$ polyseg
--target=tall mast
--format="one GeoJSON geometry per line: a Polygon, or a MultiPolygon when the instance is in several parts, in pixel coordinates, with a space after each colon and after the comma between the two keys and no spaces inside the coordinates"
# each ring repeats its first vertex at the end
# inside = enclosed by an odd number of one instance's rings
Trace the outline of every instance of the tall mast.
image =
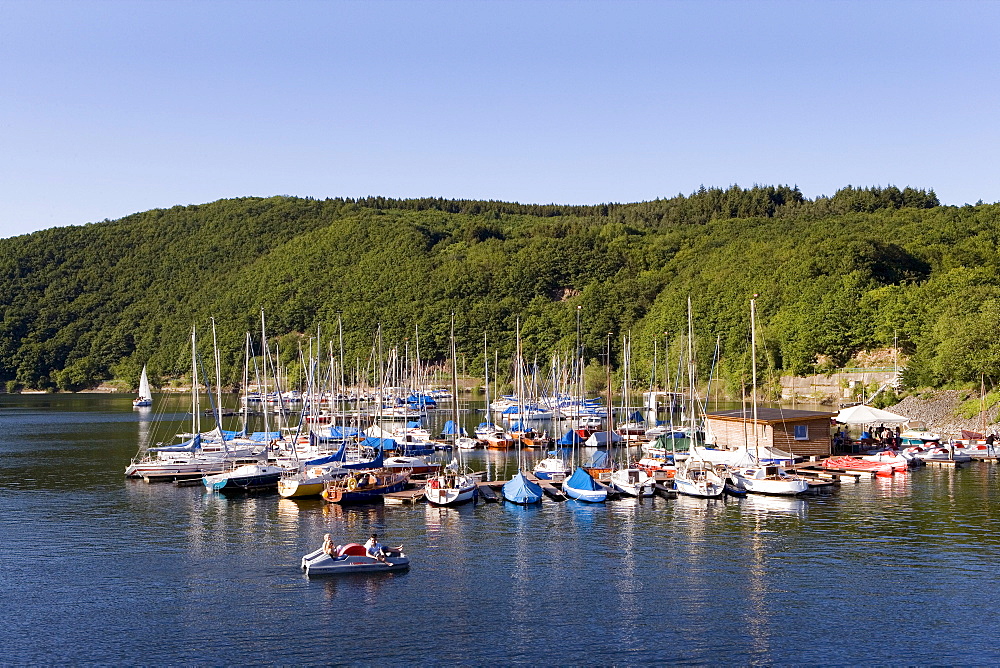
{"type": "Polygon", "coordinates": [[[692,443],[694,442],[696,430],[695,399],[695,364],[693,340],[693,319],[691,299],[689,295],[687,300],[688,312],[688,360],[689,394],[690,428],[691,432],[689,437],[692,443]]]}
{"type": "MultiPolygon", "coordinates": [[[[523,394],[524,390],[522,361],[521,356],[522,354],[520,332],[520,321],[519,316],[516,319],[516,357],[515,361],[516,367],[515,371],[516,375],[516,389],[518,397],[518,427],[523,433],[524,427],[522,423],[524,419],[523,412],[523,394]]],[[[519,471],[523,468],[522,455],[522,434],[518,433],[517,439],[518,449],[518,461],[519,471]]]]}
{"type": "Polygon", "coordinates": [[[489,375],[488,352],[487,335],[484,331],[484,375],[485,397],[485,408],[486,422],[491,423],[492,421],[490,411],[489,375]]]}
{"type": "Polygon", "coordinates": [[[757,400],[756,346],[755,311],[755,298],[750,299],[751,323],[751,351],[752,373],[752,388],[751,392],[752,400],[752,414],[754,425],[753,429],[755,445],[755,454],[759,463],[758,419],[757,400]]]}
{"type": "Polygon", "coordinates": [[[191,338],[192,360],[192,432],[196,437],[200,432],[200,412],[198,388],[197,358],[196,353],[196,328],[192,326],[191,338]]]}
{"type": "Polygon", "coordinates": [[[613,413],[610,358],[611,356],[611,342],[612,332],[608,332],[607,341],[606,368],[607,404],[606,445],[608,449],[609,460],[610,459],[611,449],[611,427],[613,413]]]}
{"type": "Polygon", "coordinates": [[[248,390],[249,386],[249,363],[251,351],[251,333],[247,331],[245,341],[245,356],[243,372],[243,386],[242,390],[244,395],[242,427],[243,435],[246,436],[249,419],[249,394],[248,390]]]}
{"type": "Polygon", "coordinates": [[[457,370],[457,357],[454,328],[455,328],[455,315],[452,311],[450,339],[452,362],[453,392],[453,421],[454,425],[452,439],[453,452],[457,452],[459,460],[461,460],[461,451],[457,446],[457,441],[459,429],[458,389],[457,370]]]}
{"type": "Polygon", "coordinates": [[[214,357],[217,391],[217,404],[216,408],[217,414],[217,422],[220,432],[220,437],[225,443],[225,438],[222,432],[222,400],[221,377],[221,366],[220,355],[217,340],[215,318],[211,317],[212,326],[214,357]]]}
{"type": "MultiPolygon", "coordinates": [[[[267,380],[267,372],[268,360],[270,353],[266,337],[264,310],[261,308],[261,331],[262,343],[261,348],[262,352],[263,386],[264,389],[262,406],[263,414],[263,421],[265,436],[267,439],[270,430],[268,418],[268,410],[267,391],[268,387],[267,380]]],[[[270,444],[270,440],[266,440],[267,445],[264,450],[266,458],[270,444]]]]}

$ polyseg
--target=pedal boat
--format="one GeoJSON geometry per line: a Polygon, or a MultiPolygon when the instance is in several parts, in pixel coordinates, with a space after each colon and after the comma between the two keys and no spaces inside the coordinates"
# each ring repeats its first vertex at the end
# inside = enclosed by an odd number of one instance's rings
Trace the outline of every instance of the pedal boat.
{"type": "Polygon", "coordinates": [[[385,549],[386,562],[382,562],[368,555],[364,546],[356,543],[350,543],[339,548],[336,558],[323,552],[322,547],[302,557],[301,567],[307,576],[332,575],[366,573],[378,573],[405,570],[409,568],[409,560],[401,549],[385,549]]]}

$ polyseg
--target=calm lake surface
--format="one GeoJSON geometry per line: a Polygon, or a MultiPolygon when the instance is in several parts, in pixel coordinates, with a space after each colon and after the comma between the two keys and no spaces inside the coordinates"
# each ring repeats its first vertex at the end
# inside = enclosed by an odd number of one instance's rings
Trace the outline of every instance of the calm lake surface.
{"type": "MultiPolygon", "coordinates": [[[[190,426],[183,398],[162,399],[152,411],[132,410],[129,396],[0,396],[0,658],[4,663],[217,664],[663,664],[956,664],[1000,662],[995,620],[1000,604],[1000,468],[979,462],[958,470],[929,468],[891,479],[846,483],[834,494],[798,499],[618,501],[596,506],[548,502],[533,510],[495,503],[441,510],[426,505],[342,507],[316,500],[295,502],[270,495],[229,498],[190,487],[125,480],[122,472],[142,441],[153,445],[190,426]],[[413,564],[408,573],[307,580],[298,561],[330,532],[338,542],[361,541],[374,529],[386,544],[403,544],[413,564]]],[[[503,472],[516,465],[514,454],[476,452],[471,466],[503,472]]]]}

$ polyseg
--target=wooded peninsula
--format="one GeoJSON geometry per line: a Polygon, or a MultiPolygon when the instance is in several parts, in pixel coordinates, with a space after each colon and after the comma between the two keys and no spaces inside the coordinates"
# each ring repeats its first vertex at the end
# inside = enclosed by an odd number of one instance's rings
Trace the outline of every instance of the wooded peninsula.
{"type": "MultiPolygon", "coordinates": [[[[676,363],[686,342],[690,296],[699,375],[716,374],[735,397],[749,381],[749,300],[756,294],[759,364],[765,374],[811,374],[846,366],[862,352],[897,346],[905,360],[904,383],[910,387],[946,387],[1000,378],[1000,255],[998,251],[1000,204],[941,206],[933,190],[846,187],[831,195],[808,199],[795,187],[732,187],[637,203],[588,206],[528,205],[495,201],[361,199],[243,198],[140,212],[118,220],[50,229],[0,241],[0,378],[7,388],[78,391],[117,377],[134,385],[145,362],[154,378],[181,377],[190,367],[191,326],[206,334],[214,317],[225,377],[234,381],[242,374],[246,331],[259,336],[261,311],[287,365],[300,364],[299,346],[310,337],[337,342],[341,322],[346,360],[370,358],[376,330],[387,346],[419,346],[422,360],[446,360],[451,313],[455,314],[457,347],[469,374],[483,371],[484,346],[509,367],[515,351],[514,326],[519,318],[525,359],[546,368],[553,354],[572,356],[576,343],[578,313],[583,352],[589,365],[621,367],[624,335],[631,337],[631,377],[641,386],[676,363]]],[[[211,336],[199,335],[206,360],[212,351],[211,336]]]]}

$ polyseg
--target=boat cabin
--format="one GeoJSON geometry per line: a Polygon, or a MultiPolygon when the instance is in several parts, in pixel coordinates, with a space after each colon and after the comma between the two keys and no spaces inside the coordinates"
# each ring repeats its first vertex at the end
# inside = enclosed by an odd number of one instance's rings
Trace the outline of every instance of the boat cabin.
{"type": "Polygon", "coordinates": [[[757,447],[763,448],[768,447],[790,453],[796,457],[802,457],[832,454],[831,423],[836,413],[775,408],[758,408],[756,424],[751,409],[741,409],[708,413],[706,417],[706,428],[715,438],[716,445],[733,449],[745,446],[750,449],[757,447]]]}

